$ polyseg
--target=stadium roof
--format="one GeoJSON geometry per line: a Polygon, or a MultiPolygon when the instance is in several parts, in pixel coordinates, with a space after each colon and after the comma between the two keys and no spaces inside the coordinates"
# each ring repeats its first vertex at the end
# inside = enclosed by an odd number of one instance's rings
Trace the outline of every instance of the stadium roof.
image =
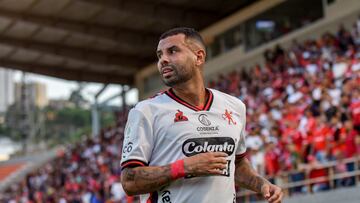
{"type": "Polygon", "coordinates": [[[201,30],[244,7],[256,1],[253,0],[129,0],[0,0],[0,66],[51,76],[72,80],[108,83],[134,84],[134,75],[142,68],[155,61],[155,49],[159,35],[167,29],[178,26],[188,26],[201,30]]]}

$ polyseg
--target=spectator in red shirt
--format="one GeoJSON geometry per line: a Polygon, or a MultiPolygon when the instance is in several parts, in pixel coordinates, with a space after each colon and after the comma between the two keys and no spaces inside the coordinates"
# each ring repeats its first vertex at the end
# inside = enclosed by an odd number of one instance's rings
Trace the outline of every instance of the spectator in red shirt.
{"type": "Polygon", "coordinates": [[[267,143],[265,147],[265,164],[266,174],[270,176],[278,175],[276,174],[278,173],[280,168],[279,163],[279,156],[280,152],[278,148],[277,150],[276,143],[273,141],[271,141],[267,143]]]}
{"type": "Polygon", "coordinates": [[[359,84],[356,90],[355,88],[353,91],[352,99],[353,98],[350,105],[350,110],[353,122],[353,124],[355,128],[359,133],[360,131],[360,89],[359,84]]]}

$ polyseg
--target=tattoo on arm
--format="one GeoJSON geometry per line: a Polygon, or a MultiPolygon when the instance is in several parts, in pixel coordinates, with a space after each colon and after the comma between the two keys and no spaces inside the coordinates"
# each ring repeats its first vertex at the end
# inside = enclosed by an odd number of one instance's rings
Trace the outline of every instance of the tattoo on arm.
{"type": "Polygon", "coordinates": [[[244,183],[243,183],[246,187],[255,191],[259,192],[261,191],[261,187],[262,187],[264,183],[263,179],[259,176],[248,176],[250,177],[245,176],[243,181],[244,183]],[[244,184],[245,182],[247,184],[244,184]]]}
{"type": "Polygon", "coordinates": [[[154,167],[150,166],[146,167],[125,168],[122,173],[122,181],[124,189],[130,194],[140,194],[149,193],[155,191],[159,189],[163,186],[168,184],[172,181],[171,174],[171,170],[170,165],[166,165],[168,166],[154,167]]]}
{"type": "Polygon", "coordinates": [[[123,173],[125,174],[124,176],[125,180],[130,181],[134,181],[135,179],[135,174],[134,170],[131,170],[125,169],[123,173]]]}
{"type": "Polygon", "coordinates": [[[268,182],[266,179],[257,174],[257,172],[252,168],[250,162],[246,159],[248,158],[243,158],[241,159],[236,161],[235,164],[235,181],[238,185],[243,187],[260,193],[263,185],[268,182]]]}

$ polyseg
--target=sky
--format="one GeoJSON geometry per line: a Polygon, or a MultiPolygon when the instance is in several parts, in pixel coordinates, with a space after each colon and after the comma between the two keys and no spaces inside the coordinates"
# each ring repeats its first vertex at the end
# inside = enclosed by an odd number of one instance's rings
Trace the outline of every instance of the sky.
{"type": "MultiPolygon", "coordinates": [[[[78,88],[78,84],[74,81],[65,80],[47,76],[29,73],[27,73],[26,77],[27,81],[38,82],[47,85],[47,95],[49,99],[68,99],[72,91],[78,88]]],[[[91,102],[94,102],[94,96],[104,85],[100,83],[86,83],[86,85],[82,92],[84,97],[91,102]]],[[[110,84],[107,88],[99,97],[99,103],[121,92],[121,85],[110,84]]],[[[138,100],[138,93],[137,89],[133,89],[128,92],[126,99],[127,104],[135,104],[138,100]]],[[[14,78],[15,82],[20,82],[22,77],[22,71],[15,71],[14,78]]],[[[119,106],[121,105],[121,101],[120,97],[116,97],[118,98],[112,100],[109,104],[119,106]]]]}

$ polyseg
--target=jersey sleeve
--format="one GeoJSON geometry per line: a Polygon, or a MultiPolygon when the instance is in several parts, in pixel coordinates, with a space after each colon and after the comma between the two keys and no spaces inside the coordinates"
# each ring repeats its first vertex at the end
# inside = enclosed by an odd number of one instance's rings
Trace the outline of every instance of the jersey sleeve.
{"type": "Polygon", "coordinates": [[[242,107],[240,112],[241,118],[240,118],[242,126],[242,128],[240,132],[239,140],[238,141],[238,145],[236,151],[236,158],[241,158],[245,156],[246,154],[246,142],[245,144],[246,137],[245,133],[246,125],[246,108],[244,104],[242,102],[242,107]]]}
{"type": "Polygon", "coordinates": [[[125,129],[124,136],[124,140],[123,144],[122,153],[121,165],[122,169],[128,167],[145,166],[149,163],[151,155],[152,150],[154,145],[153,138],[153,131],[151,122],[141,111],[136,109],[132,109],[129,113],[128,120],[125,129]]]}

